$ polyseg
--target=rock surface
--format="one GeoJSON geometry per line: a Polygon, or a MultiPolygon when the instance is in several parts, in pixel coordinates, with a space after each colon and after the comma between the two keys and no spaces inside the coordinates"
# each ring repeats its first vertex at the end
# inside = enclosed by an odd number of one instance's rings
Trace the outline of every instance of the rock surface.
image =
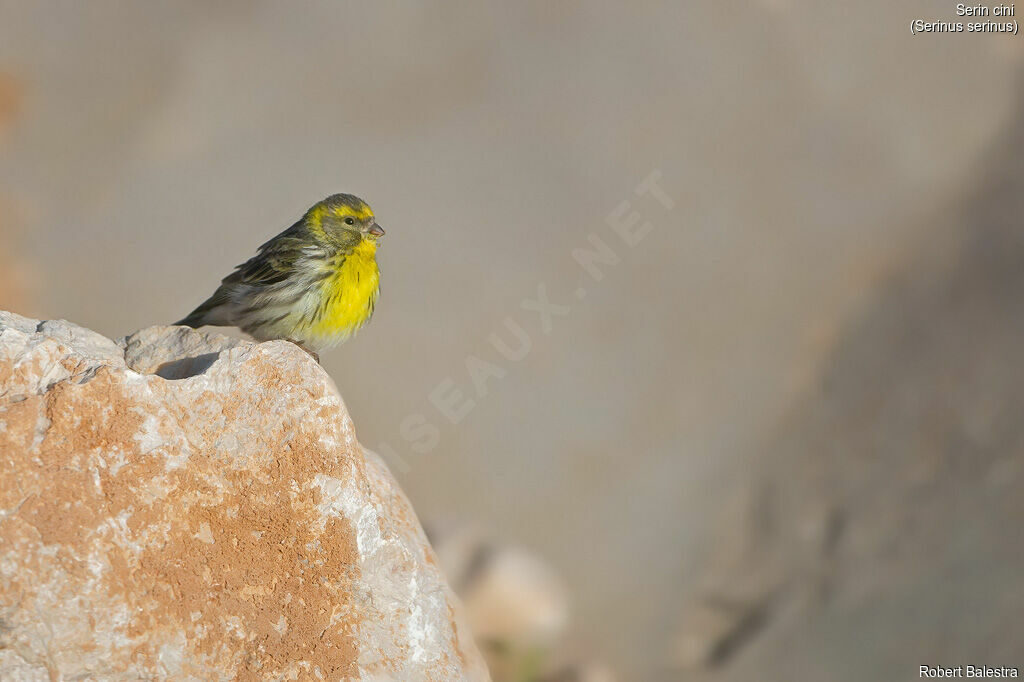
{"type": "Polygon", "coordinates": [[[485,680],[489,678],[411,506],[379,458],[361,448],[344,405],[326,372],[290,342],[255,344],[178,327],[153,327],[116,342],[64,321],[42,322],[0,312],[0,678],[6,679],[240,679],[485,680]]]}

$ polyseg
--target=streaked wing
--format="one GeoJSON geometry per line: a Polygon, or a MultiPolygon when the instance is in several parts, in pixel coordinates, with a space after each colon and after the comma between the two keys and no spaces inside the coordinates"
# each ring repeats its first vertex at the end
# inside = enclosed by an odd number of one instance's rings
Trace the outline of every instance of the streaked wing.
{"type": "Polygon", "coordinates": [[[304,256],[304,249],[308,252],[309,242],[303,235],[303,228],[300,221],[261,246],[258,254],[236,267],[235,271],[222,280],[222,284],[244,284],[257,287],[266,287],[283,282],[290,276],[300,258],[304,256]]]}

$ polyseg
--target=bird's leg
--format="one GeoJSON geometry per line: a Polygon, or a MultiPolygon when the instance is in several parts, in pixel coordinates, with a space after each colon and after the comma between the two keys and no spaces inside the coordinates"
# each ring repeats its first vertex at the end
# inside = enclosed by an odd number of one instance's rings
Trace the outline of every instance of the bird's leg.
{"type": "Polygon", "coordinates": [[[319,355],[314,351],[308,348],[300,341],[288,339],[293,343],[308,354],[320,365],[319,355]]]}

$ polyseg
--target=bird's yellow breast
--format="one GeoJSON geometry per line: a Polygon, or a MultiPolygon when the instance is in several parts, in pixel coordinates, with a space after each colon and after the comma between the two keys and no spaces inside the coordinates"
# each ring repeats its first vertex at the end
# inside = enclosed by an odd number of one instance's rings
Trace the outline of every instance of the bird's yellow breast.
{"type": "Polygon", "coordinates": [[[310,331],[316,336],[337,338],[343,340],[355,332],[371,318],[379,292],[379,270],[375,258],[377,245],[373,240],[365,239],[346,256],[339,256],[333,267],[334,272],[324,280],[321,292],[322,313],[318,315],[310,331]]]}

